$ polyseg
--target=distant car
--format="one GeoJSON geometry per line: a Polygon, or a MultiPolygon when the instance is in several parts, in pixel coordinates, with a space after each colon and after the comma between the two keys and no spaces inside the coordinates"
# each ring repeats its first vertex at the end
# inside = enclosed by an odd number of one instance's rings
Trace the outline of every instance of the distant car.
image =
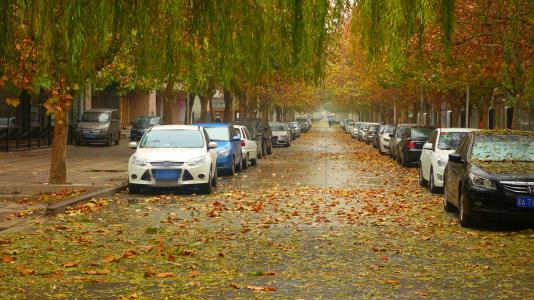
{"type": "Polygon", "coordinates": [[[249,133],[255,142],[257,147],[257,158],[260,159],[264,156],[267,155],[266,151],[266,149],[264,153],[264,143],[262,138],[262,134],[258,132],[258,130],[256,127],[256,123],[251,121],[241,120],[235,121],[235,125],[241,125],[246,127],[249,133]]]}
{"type": "Polygon", "coordinates": [[[371,123],[368,122],[364,122],[362,126],[358,132],[357,138],[358,140],[365,141],[367,131],[371,123]]]}
{"type": "Polygon", "coordinates": [[[158,125],[163,125],[163,122],[161,117],[153,116],[140,116],[142,117],[138,117],[132,124],[132,127],[130,133],[130,140],[133,141],[139,141],[145,132],[152,127],[158,125]]]}
{"type": "Polygon", "coordinates": [[[216,151],[217,143],[210,142],[207,133],[202,127],[190,125],[162,125],[150,128],[144,135],[139,143],[131,142],[128,147],[136,149],[135,153],[130,157],[128,164],[128,188],[130,193],[139,193],[142,188],[156,187],[193,187],[198,188],[205,193],[210,193],[217,183],[216,151]]]}
{"type": "Polygon", "coordinates": [[[419,168],[419,182],[421,186],[429,186],[431,194],[440,192],[443,186],[443,178],[445,166],[447,165],[449,154],[454,153],[462,138],[470,132],[474,131],[474,129],[460,128],[438,128],[432,132],[427,143],[424,144],[420,159],[419,168]]]}
{"type": "Polygon", "coordinates": [[[258,153],[258,148],[256,142],[251,135],[248,130],[246,126],[240,125],[234,125],[234,127],[237,131],[241,138],[241,146],[243,153],[243,169],[247,169],[249,165],[249,161],[252,166],[257,165],[258,153]]]}
{"type": "Polygon", "coordinates": [[[397,151],[399,147],[398,145],[401,139],[401,137],[405,129],[410,126],[416,125],[418,124],[414,124],[404,123],[402,124],[398,124],[390,135],[389,148],[389,153],[391,158],[395,160],[399,161],[399,159],[397,151]]]}
{"type": "Polygon", "coordinates": [[[278,122],[269,122],[269,126],[271,127],[272,131],[272,141],[274,145],[281,145],[287,147],[291,146],[291,130],[287,124],[286,123],[278,122]]]}
{"type": "Polygon", "coordinates": [[[468,133],[461,141],[456,151],[449,155],[449,160],[445,169],[444,182],[444,210],[449,211],[459,210],[460,225],[468,227],[476,225],[477,218],[508,218],[526,221],[532,223],[534,219],[534,132],[502,130],[482,130],[468,133]]]}
{"type": "Polygon", "coordinates": [[[351,133],[353,128],[355,124],[355,122],[351,120],[349,120],[346,125],[345,128],[345,133],[351,133]]]}
{"type": "Polygon", "coordinates": [[[111,146],[113,143],[117,146],[120,142],[121,134],[121,125],[119,119],[119,114],[117,109],[91,109],[84,112],[80,121],[76,126],[75,143],[76,145],[98,143],[103,143],[107,146],[111,146]]]}
{"type": "Polygon", "coordinates": [[[351,132],[351,137],[354,138],[358,138],[359,134],[359,132],[363,127],[365,123],[363,122],[356,122],[351,132]]]}
{"type": "Polygon", "coordinates": [[[398,160],[397,160],[401,165],[406,167],[412,165],[417,165],[419,162],[422,150],[424,145],[435,128],[433,127],[417,125],[406,127],[397,146],[398,160]]]}
{"type": "Polygon", "coordinates": [[[396,126],[392,124],[387,124],[382,130],[379,134],[379,140],[378,151],[380,154],[384,154],[389,153],[390,149],[390,138],[391,140],[390,134],[394,132],[396,126]]]}
{"type": "Polygon", "coordinates": [[[380,125],[379,123],[369,123],[364,139],[364,140],[366,144],[370,144],[372,143],[374,139],[374,135],[378,132],[380,125]]]}
{"type": "Polygon", "coordinates": [[[261,145],[262,149],[260,157],[266,155],[272,154],[272,131],[270,127],[267,122],[260,118],[240,118],[234,123],[247,126],[248,123],[252,123],[256,130],[256,135],[261,136],[261,145]]]}
{"type": "Polygon", "coordinates": [[[234,173],[242,171],[242,162],[243,158],[241,144],[241,139],[233,126],[225,123],[198,123],[197,125],[203,127],[206,131],[210,139],[218,144],[217,150],[217,168],[221,173],[225,173],[228,175],[233,175],[234,173]]]}
{"type": "Polygon", "coordinates": [[[289,125],[291,129],[292,135],[293,141],[301,136],[301,130],[299,125],[298,122],[290,122],[289,125]]]}
{"type": "Polygon", "coordinates": [[[306,132],[310,130],[311,128],[311,124],[308,118],[296,118],[295,121],[299,123],[301,130],[301,132],[306,132]]]}

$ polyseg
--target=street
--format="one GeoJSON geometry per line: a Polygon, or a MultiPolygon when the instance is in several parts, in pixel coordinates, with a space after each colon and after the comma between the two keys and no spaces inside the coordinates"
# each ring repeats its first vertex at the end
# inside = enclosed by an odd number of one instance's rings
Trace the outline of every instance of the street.
{"type": "Polygon", "coordinates": [[[208,196],[174,191],[152,192],[141,195],[122,194],[113,199],[100,199],[70,210],[59,217],[36,219],[35,224],[21,231],[0,235],[0,298],[48,299],[53,298],[101,299],[220,298],[384,298],[436,298],[459,299],[530,298],[534,291],[534,257],[534,231],[519,225],[506,228],[491,226],[475,230],[459,227],[456,215],[443,212],[441,195],[433,195],[417,186],[417,169],[402,168],[363,143],[352,140],[337,127],[330,128],[324,123],[319,123],[289,148],[276,148],[272,156],[260,160],[258,166],[233,177],[220,177],[217,191],[208,196]]]}

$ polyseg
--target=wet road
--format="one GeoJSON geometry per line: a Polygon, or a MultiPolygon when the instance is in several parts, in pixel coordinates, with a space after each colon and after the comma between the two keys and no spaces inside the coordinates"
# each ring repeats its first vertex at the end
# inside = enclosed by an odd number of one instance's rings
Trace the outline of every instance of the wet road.
{"type": "Polygon", "coordinates": [[[465,229],[457,225],[456,215],[443,213],[440,197],[418,188],[416,169],[401,168],[385,156],[381,156],[369,146],[353,140],[338,129],[319,124],[288,148],[277,148],[272,156],[260,161],[258,166],[233,177],[220,178],[217,192],[206,197],[181,193],[121,195],[115,199],[96,201],[57,218],[47,219],[25,233],[0,237],[0,258],[12,258],[0,263],[0,298],[136,298],[328,298],[444,298],[448,299],[529,298],[534,294],[534,231],[521,228],[465,229]]]}

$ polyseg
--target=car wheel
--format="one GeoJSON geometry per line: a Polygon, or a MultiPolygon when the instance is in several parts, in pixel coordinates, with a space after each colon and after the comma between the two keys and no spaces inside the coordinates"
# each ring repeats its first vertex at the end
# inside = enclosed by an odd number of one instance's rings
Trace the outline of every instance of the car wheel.
{"type": "Polygon", "coordinates": [[[76,139],[75,144],[76,146],[80,146],[81,144],[81,142],[77,140],[76,139]]]}
{"type": "Polygon", "coordinates": [[[120,133],[115,141],[115,145],[119,145],[120,143],[120,133]]]}
{"type": "Polygon", "coordinates": [[[432,194],[436,194],[440,192],[440,188],[436,187],[435,185],[433,169],[431,167],[430,174],[429,185],[429,189],[432,194]]]}
{"type": "Polygon", "coordinates": [[[215,173],[212,180],[212,185],[214,188],[217,187],[218,173],[217,169],[215,169],[215,173]]]}
{"type": "Polygon", "coordinates": [[[108,147],[112,145],[113,140],[112,139],[112,135],[110,134],[111,135],[107,138],[106,142],[106,146],[108,146],[108,147]]]}
{"type": "Polygon", "coordinates": [[[140,193],[140,189],[139,185],[128,183],[128,190],[129,194],[138,194],[140,193]]]}
{"type": "Polygon", "coordinates": [[[257,159],[252,159],[251,162],[251,166],[256,166],[257,164],[257,159]]]}
{"type": "Polygon", "coordinates": [[[243,161],[241,160],[239,160],[239,162],[236,167],[236,171],[239,172],[241,172],[243,169],[243,161]]]}
{"type": "Polygon", "coordinates": [[[422,187],[427,187],[428,183],[427,180],[424,179],[423,175],[422,166],[421,168],[421,164],[420,162],[419,173],[419,185],[422,187]]]}
{"type": "Polygon", "coordinates": [[[209,180],[207,183],[203,184],[201,184],[200,188],[200,192],[203,194],[210,194],[212,190],[213,182],[212,177],[212,173],[210,169],[209,180]]]}
{"type": "Polygon", "coordinates": [[[443,207],[445,212],[456,212],[457,210],[457,208],[448,200],[448,196],[446,191],[444,191],[443,203],[443,207]]]}
{"type": "Polygon", "coordinates": [[[272,144],[271,142],[271,144],[267,150],[267,154],[270,155],[272,155],[272,146],[273,148],[272,144]]]}
{"type": "Polygon", "coordinates": [[[463,227],[473,227],[474,225],[473,216],[469,214],[467,214],[466,209],[466,202],[468,201],[465,196],[465,192],[461,192],[460,194],[459,209],[459,217],[460,225],[463,227]]]}
{"type": "Polygon", "coordinates": [[[242,168],[244,169],[248,169],[249,163],[249,157],[247,153],[247,157],[246,155],[245,159],[242,164],[242,168]]]}

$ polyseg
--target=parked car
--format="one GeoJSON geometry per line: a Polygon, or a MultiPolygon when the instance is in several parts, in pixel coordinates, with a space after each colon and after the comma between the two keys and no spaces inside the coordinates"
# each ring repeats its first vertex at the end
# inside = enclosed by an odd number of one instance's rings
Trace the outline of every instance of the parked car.
{"type": "Polygon", "coordinates": [[[237,125],[241,125],[246,127],[249,133],[255,142],[257,147],[257,158],[260,159],[265,155],[267,155],[266,150],[264,153],[264,143],[262,138],[262,134],[258,133],[258,131],[256,127],[256,123],[251,121],[249,121],[239,120],[234,123],[237,125]]]}
{"type": "Polygon", "coordinates": [[[365,123],[363,122],[356,122],[351,132],[351,137],[353,138],[357,138],[359,136],[359,132],[363,127],[365,123]]]}
{"type": "Polygon", "coordinates": [[[379,123],[369,123],[367,127],[366,133],[364,139],[364,140],[366,144],[370,144],[372,143],[374,139],[374,135],[378,132],[380,125],[379,123]]]}
{"type": "Polygon", "coordinates": [[[365,140],[367,131],[371,123],[367,122],[364,122],[361,128],[358,132],[357,140],[363,141],[365,140]]]}
{"type": "Polygon", "coordinates": [[[393,159],[398,161],[398,156],[397,152],[398,148],[398,145],[401,139],[401,137],[404,131],[408,126],[413,126],[418,124],[409,124],[405,123],[407,124],[398,124],[390,135],[389,148],[390,157],[393,159]]]}
{"type": "Polygon", "coordinates": [[[163,125],[163,122],[161,117],[153,116],[140,116],[142,117],[138,117],[132,124],[132,127],[130,133],[130,140],[133,141],[139,141],[145,132],[152,127],[158,125],[163,125]]]}
{"type": "Polygon", "coordinates": [[[310,130],[311,126],[311,125],[307,118],[296,118],[295,121],[299,123],[301,130],[301,132],[306,132],[310,130]]]}
{"type": "Polygon", "coordinates": [[[382,130],[379,134],[379,139],[378,152],[381,154],[385,154],[390,152],[390,141],[391,137],[390,136],[394,131],[396,127],[396,126],[392,124],[387,124],[382,130]]]}
{"type": "Polygon", "coordinates": [[[299,125],[298,122],[292,121],[294,122],[290,122],[289,125],[291,129],[292,135],[292,139],[294,140],[300,137],[301,135],[301,130],[299,125]]]}
{"type": "Polygon", "coordinates": [[[136,149],[135,153],[130,157],[128,165],[128,188],[130,193],[139,193],[142,188],[155,187],[195,187],[206,193],[210,193],[217,183],[217,169],[216,164],[217,156],[215,149],[219,146],[214,142],[210,142],[207,132],[199,126],[187,125],[163,125],[150,128],[143,136],[139,143],[131,142],[128,147],[136,149]]]}
{"type": "Polygon", "coordinates": [[[268,155],[272,155],[272,130],[267,122],[260,118],[241,118],[234,123],[247,126],[247,123],[252,123],[256,129],[257,135],[261,136],[261,148],[262,146],[261,156],[268,155]]]}
{"type": "Polygon", "coordinates": [[[397,146],[398,160],[397,160],[401,165],[406,167],[412,165],[417,165],[419,162],[422,150],[424,145],[435,128],[427,126],[416,125],[414,126],[409,126],[405,129],[400,141],[397,146]]]}
{"type": "Polygon", "coordinates": [[[448,161],[448,156],[455,151],[462,138],[475,129],[459,128],[438,128],[432,132],[427,143],[424,144],[420,159],[419,176],[419,182],[421,186],[428,186],[431,193],[436,193],[440,192],[443,186],[443,176],[445,167],[448,161]]]}
{"type": "Polygon", "coordinates": [[[117,109],[91,109],[84,112],[80,121],[76,127],[75,144],[80,145],[83,143],[89,144],[94,143],[103,143],[107,146],[111,146],[114,142],[116,146],[120,143],[121,133],[121,126],[117,109]]]}
{"type": "Polygon", "coordinates": [[[269,126],[271,127],[272,131],[272,143],[275,145],[281,145],[287,147],[291,146],[291,130],[287,124],[286,123],[276,122],[269,122],[269,126]]]}
{"type": "Polygon", "coordinates": [[[238,172],[242,171],[242,162],[243,158],[241,144],[241,139],[233,126],[225,123],[198,123],[197,125],[203,127],[206,131],[211,141],[217,142],[218,146],[216,150],[217,154],[217,168],[221,173],[225,173],[232,176],[236,171],[238,172]]]}
{"type": "Polygon", "coordinates": [[[534,132],[502,130],[483,130],[468,133],[461,141],[456,151],[449,155],[449,160],[445,169],[444,184],[444,210],[449,211],[459,210],[460,225],[468,227],[473,226],[479,217],[501,217],[512,218],[532,222],[534,218],[534,132]]]}
{"type": "Polygon", "coordinates": [[[373,142],[372,140],[373,147],[378,149],[379,141],[379,137],[383,130],[386,126],[385,124],[380,124],[379,127],[378,131],[373,135],[373,142]]]}
{"type": "Polygon", "coordinates": [[[351,120],[346,124],[345,129],[345,133],[351,133],[353,128],[355,124],[355,122],[351,120]]]}
{"type": "Polygon", "coordinates": [[[257,158],[258,148],[256,142],[251,135],[248,130],[246,126],[240,125],[233,125],[241,139],[241,146],[243,153],[243,168],[246,169],[249,167],[249,161],[251,165],[256,165],[258,157],[257,158]]]}

